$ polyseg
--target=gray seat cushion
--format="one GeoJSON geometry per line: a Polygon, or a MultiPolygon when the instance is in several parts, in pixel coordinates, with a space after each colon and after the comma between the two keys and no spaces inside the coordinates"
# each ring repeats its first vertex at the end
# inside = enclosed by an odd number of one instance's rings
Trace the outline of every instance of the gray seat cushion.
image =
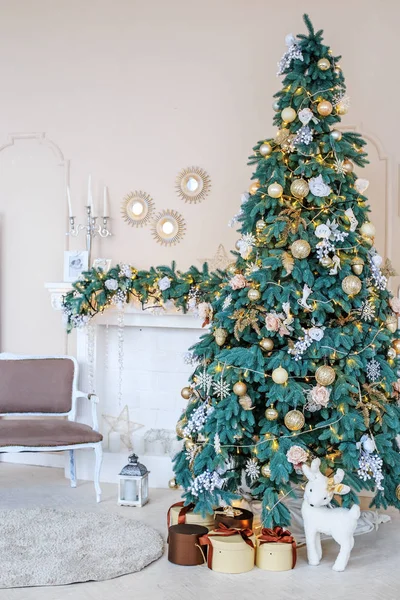
{"type": "Polygon", "coordinates": [[[0,419],[0,453],[2,447],[12,446],[39,447],[47,447],[66,446],[87,443],[96,443],[102,440],[103,436],[86,425],[79,423],[62,419],[44,418],[46,419],[0,419]]]}

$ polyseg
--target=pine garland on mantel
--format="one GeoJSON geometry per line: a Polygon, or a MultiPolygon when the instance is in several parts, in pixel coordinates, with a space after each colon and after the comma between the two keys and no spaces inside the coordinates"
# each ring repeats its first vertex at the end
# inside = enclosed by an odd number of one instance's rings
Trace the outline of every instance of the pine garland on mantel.
{"type": "Polygon", "coordinates": [[[176,271],[175,261],[170,267],[166,266],[151,267],[148,271],[140,270],[128,264],[117,265],[105,272],[100,268],[94,268],[82,273],[81,278],[72,284],[74,288],[63,297],[62,309],[64,314],[66,328],[69,333],[75,328],[84,326],[95,316],[111,306],[119,306],[134,300],[142,304],[143,309],[158,306],[162,306],[169,301],[173,302],[174,306],[184,312],[196,307],[207,323],[207,306],[218,297],[219,291],[227,282],[227,273],[218,270],[211,273],[206,262],[201,271],[192,265],[187,272],[176,271]],[[201,307],[204,302],[204,308],[202,314],[201,307]]]}

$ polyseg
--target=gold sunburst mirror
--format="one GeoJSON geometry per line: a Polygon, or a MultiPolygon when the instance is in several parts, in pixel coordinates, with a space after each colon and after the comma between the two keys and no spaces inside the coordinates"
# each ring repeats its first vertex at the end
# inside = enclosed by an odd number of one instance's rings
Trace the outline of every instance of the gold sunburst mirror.
{"type": "Polygon", "coordinates": [[[134,191],[136,192],[131,192],[126,195],[123,201],[121,210],[123,218],[130,226],[141,227],[147,225],[151,220],[154,210],[154,203],[149,194],[141,191],[134,191]]]}
{"type": "Polygon", "coordinates": [[[198,167],[189,167],[182,170],[178,175],[176,179],[176,188],[178,196],[186,202],[194,203],[201,202],[209,193],[211,186],[211,181],[206,171],[198,167]]]}
{"type": "Polygon", "coordinates": [[[161,212],[157,215],[155,217],[152,224],[152,234],[158,243],[166,246],[175,244],[181,241],[185,233],[186,224],[181,214],[174,210],[167,209],[161,212]]]}

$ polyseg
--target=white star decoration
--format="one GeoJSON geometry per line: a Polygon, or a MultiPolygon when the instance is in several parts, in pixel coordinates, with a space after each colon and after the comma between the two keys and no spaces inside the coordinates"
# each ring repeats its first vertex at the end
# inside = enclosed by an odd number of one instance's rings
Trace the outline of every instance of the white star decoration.
{"type": "Polygon", "coordinates": [[[228,255],[223,245],[220,244],[214,257],[210,258],[198,259],[198,261],[202,263],[207,262],[211,271],[219,269],[224,270],[232,260],[228,255]]]}
{"type": "Polygon", "coordinates": [[[122,410],[118,417],[114,417],[109,415],[102,415],[105,422],[109,425],[110,429],[108,435],[113,431],[119,433],[121,438],[122,443],[131,451],[133,447],[131,437],[133,432],[143,427],[145,425],[139,424],[129,420],[129,410],[127,404],[122,410]]]}

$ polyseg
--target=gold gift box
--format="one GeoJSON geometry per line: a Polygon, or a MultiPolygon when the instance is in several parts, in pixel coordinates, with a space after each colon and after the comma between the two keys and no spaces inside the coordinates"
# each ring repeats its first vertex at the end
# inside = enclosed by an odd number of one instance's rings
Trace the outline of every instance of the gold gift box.
{"type": "MultiPolygon", "coordinates": [[[[212,570],[221,573],[237,574],[247,572],[253,569],[255,558],[255,547],[248,546],[241,536],[242,535],[222,536],[215,535],[209,538],[213,547],[211,567],[212,570]]],[[[255,535],[248,538],[255,544],[255,535]]]]}
{"type": "Polygon", "coordinates": [[[270,542],[265,542],[260,544],[259,538],[256,542],[256,566],[263,570],[270,571],[282,571],[291,570],[293,567],[293,548],[290,543],[270,542]]]}

